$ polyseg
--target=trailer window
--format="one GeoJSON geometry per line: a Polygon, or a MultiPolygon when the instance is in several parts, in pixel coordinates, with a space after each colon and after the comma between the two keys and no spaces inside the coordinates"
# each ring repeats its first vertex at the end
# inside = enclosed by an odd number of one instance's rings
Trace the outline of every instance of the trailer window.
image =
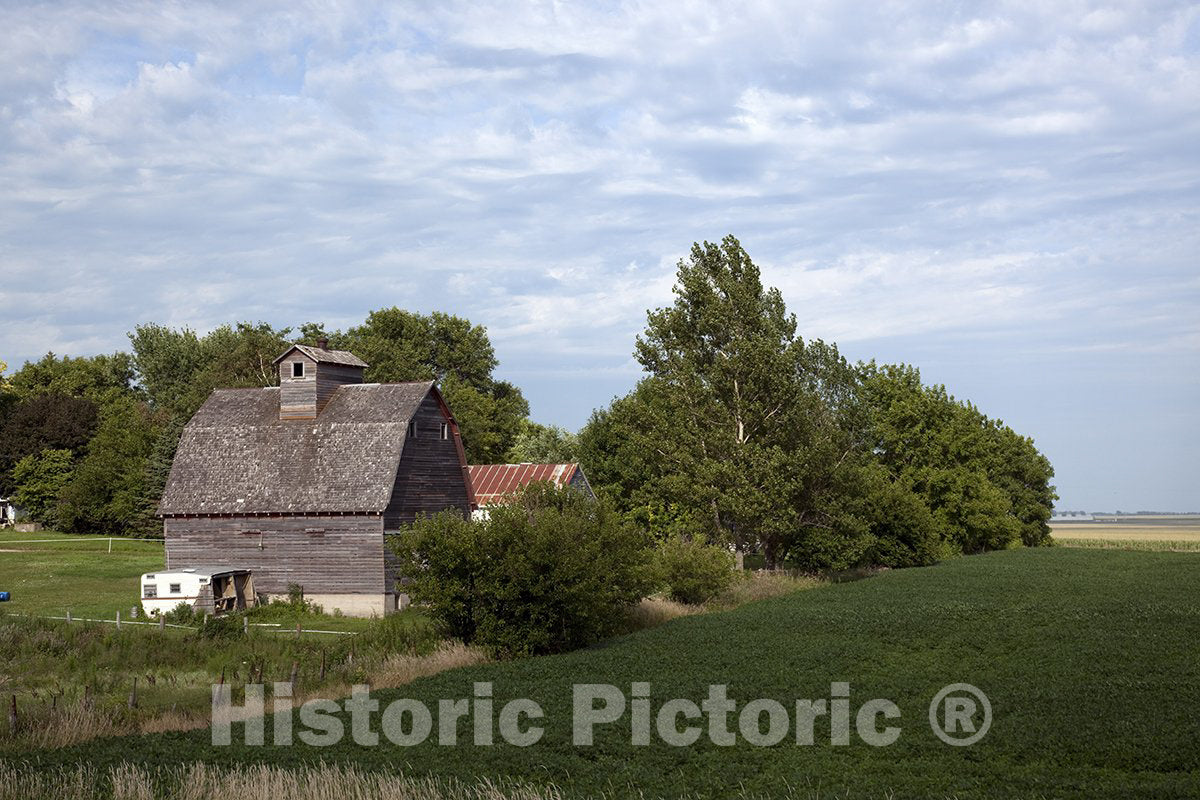
{"type": "Polygon", "coordinates": [[[157,588],[156,584],[146,584],[143,588],[143,598],[157,598],[157,588]]]}
{"type": "Polygon", "coordinates": [[[169,585],[169,593],[174,595],[175,594],[181,594],[181,584],[173,583],[169,585]]]}

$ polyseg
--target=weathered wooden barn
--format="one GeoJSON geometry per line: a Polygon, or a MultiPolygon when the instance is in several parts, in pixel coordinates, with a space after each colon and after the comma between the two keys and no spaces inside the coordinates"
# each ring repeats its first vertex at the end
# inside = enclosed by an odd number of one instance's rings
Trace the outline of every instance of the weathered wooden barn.
{"type": "Polygon", "coordinates": [[[457,424],[433,382],[363,384],[364,362],[349,352],[326,349],[324,341],[317,346],[294,345],[276,360],[281,378],[279,387],[215,390],[188,423],[181,438],[159,508],[163,520],[168,569],[196,565],[250,567],[258,593],[283,596],[293,584],[301,586],[307,599],[350,615],[384,614],[397,608],[399,595],[391,555],[385,539],[419,516],[453,508],[467,515],[475,505],[457,424]]]}

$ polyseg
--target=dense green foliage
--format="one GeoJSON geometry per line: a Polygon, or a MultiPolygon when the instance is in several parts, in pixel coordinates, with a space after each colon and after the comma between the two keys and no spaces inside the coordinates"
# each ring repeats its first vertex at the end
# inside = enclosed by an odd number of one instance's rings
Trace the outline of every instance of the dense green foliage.
{"type": "Polygon", "coordinates": [[[88,398],[54,393],[40,393],[12,403],[0,424],[0,496],[7,495],[15,491],[19,483],[13,472],[15,465],[23,459],[46,450],[65,450],[72,454],[81,452],[94,432],[98,421],[96,404],[88,398]]]}
{"type": "Polygon", "coordinates": [[[660,537],[679,525],[745,551],[762,552],[768,565],[786,564],[806,569],[842,569],[864,565],[909,566],[932,563],[943,555],[1045,543],[1053,498],[1050,465],[1028,439],[950,397],[942,387],[924,387],[913,368],[849,364],[832,344],[800,338],[777,290],[763,287],[758,269],[733,236],[718,244],[694,245],[689,258],[680,262],[673,306],[649,312],[646,331],[637,341],[635,355],[648,374],[632,392],[595,413],[579,437],[579,452],[594,486],[614,499],[620,509],[660,537]]]}
{"type": "Polygon", "coordinates": [[[458,746],[438,746],[436,733],[418,747],[357,746],[347,734],[340,744],[324,747],[211,747],[209,731],[108,740],[39,756],[44,767],[83,761],[101,766],[127,759],[147,764],[262,762],[284,767],[322,761],[392,772],[400,762],[415,773],[473,781],[507,776],[563,786],[565,796],[736,797],[810,796],[920,798],[1191,798],[1200,791],[1200,720],[1194,712],[1200,701],[1200,615],[1196,608],[1200,579],[1193,554],[1094,551],[1051,548],[992,553],[793,594],[727,612],[690,617],[576,653],[460,669],[375,695],[382,707],[400,697],[422,700],[436,715],[439,699],[472,698],[474,682],[491,682],[496,712],[512,698],[532,698],[544,709],[544,737],[531,747],[470,745],[471,720],[460,720],[458,746]],[[667,698],[704,699],[711,684],[725,684],[739,711],[750,699],[773,698],[791,709],[796,699],[830,698],[832,682],[848,682],[853,710],[870,698],[886,698],[899,705],[901,736],[890,746],[872,747],[853,735],[848,746],[831,746],[829,716],[817,717],[813,745],[798,745],[792,736],[772,747],[716,746],[705,735],[691,747],[630,743],[630,710],[613,724],[598,726],[593,746],[572,746],[572,683],[609,683],[630,697],[632,682],[648,682],[653,714],[667,698]],[[966,681],[986,692],[994,712],[991,730],[971,747],[948,747],[930,732],[927,707],[942,686],[966,681]]]}
{"type": "Polygon", "coordinates": [[[656,575],[668,597],[678,602],[690,604],[701,604],[711,599],[729,587],[739,575],[734,571],[735,559],[727,548],[708,544],[703,537],[686,538],[676,535],[667,538],[658,545],[655,555],[656,575]]]}
{"type": "Polygon", "coordinates": [[[507,463],[572,463],[579,461],[579,443],[577,435],[558,426],[539,424],[526,420],[503,459],[507,463]]]}
{"type": "Polygon", "coordinates": [[[501,655],[562,652],[591,644],[621,628],[625,611],[640,600],[653,585],[648,538],[623,520],[605,501],[595,502],[576,490],[556,489],[547,483],[533,483],[512,504],[492,508],[487,520],[471,521],[449,511],[419,522],[395,542],[413,600],[428,605],[428,612],[448,634],[501,655]]]}
{"type": "Polygon", "coordinates": [[[67,449],[47,449],[40,452],[26,456],[16,463],[12,472],[13,482],[19,487],[14,498],[16,502],[31,519],[50,525],[57,525],[58,497],[70,482],[73,468],[71,451],[67,449]]]}

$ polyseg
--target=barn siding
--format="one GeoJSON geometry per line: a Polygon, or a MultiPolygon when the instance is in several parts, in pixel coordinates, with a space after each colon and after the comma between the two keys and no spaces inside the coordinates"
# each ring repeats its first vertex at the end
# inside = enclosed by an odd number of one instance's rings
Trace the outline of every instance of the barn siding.
{"type": "Polygon", "coordinates": [[[424,399],[414,417],[416,436],[406,439],[390,501],[384,515],[385,530],[395,531],[419,517],[452,508],[460,510],[465,516],[471,512],[466,482],[465,465],[461,460],[454,425],[450,426],[450,439],[440,439],[440,428],[443,423],[450,424],[450,419],[443,411],[434,393],[430,392],[424,399]]]}
{"type": "Polygon", "coordinates": [[[383,524],[378,515],[353,516],[243,517],[172,517],[164,520],[165,543],[170,567],[199,566],[234,566],[253,570],[256,591],[271,594],[285,594],[292,583],[300,584],[308,594],[383,594],[393,589],[385,584],[383,524]]]}

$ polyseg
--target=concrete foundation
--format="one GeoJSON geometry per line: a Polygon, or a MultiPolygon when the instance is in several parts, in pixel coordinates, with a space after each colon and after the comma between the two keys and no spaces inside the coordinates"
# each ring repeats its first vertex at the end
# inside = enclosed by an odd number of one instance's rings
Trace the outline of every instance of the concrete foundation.
{"type": "MultiPolygon", "coordinates": [[[[383,616],[397,610],[397,599],[395,594],[318,594],[305,592],[304,599],[320,607],[325,613],[332,614],[339,611],[345,616],[366,618],[383,616]]],[[[267,595],[269,601],[288,601],[288,595],[267,595]]]]}

